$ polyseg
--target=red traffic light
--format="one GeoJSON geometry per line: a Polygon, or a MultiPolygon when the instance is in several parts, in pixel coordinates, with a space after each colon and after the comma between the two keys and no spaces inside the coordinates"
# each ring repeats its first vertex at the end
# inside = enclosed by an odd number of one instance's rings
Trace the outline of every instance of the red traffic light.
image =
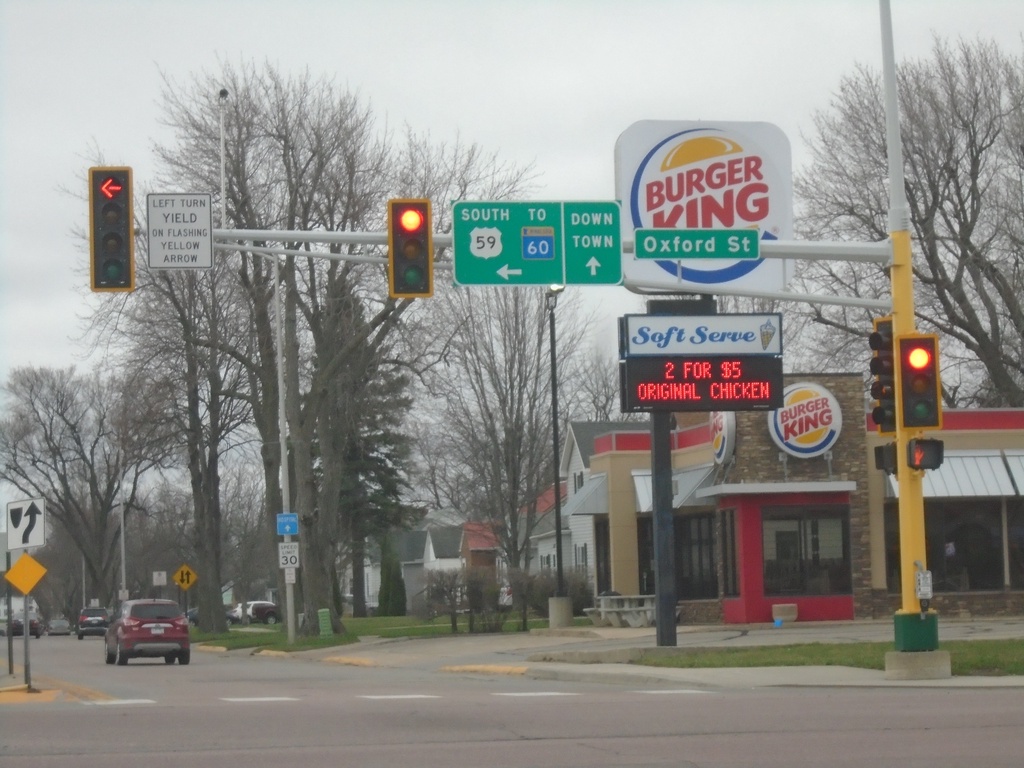
{"type": "Polygon", "coordinates": [[[432,225],[430,200],[425,198],[411,199],[393,199],[388,201],[388,269],[389,297],[394,298],[424,298],[433,295],[432,225]]]}
{"type": "Polygon", "coordinates": [[[112,176],[108,177],[101,183],[99,188],[101,193],[108,199],[112,199],[118,195],[124,188],[122,183],[116,178],[112,176]]]}
{"type": "Polygon", "coordinates": [[[132,198],[132,169],[128,167],[92,167],[89,172],[90,288],[97,292],[129,292],[134,290],[134,242],[132,198]]]}
{"type": "Polygon", "coordinates": [[[399,213],[399,224],[402,230],[409,233],[415,232],[421,228],[424,222],[424,215],[418,208],[406,208],[399,213]]]}
{"type": "Polygon", "coordinates": [[[941,387],[938,366],[938,341],[934,334],[915,334],[902,335],[898,342],[900,363],[899,378],[901,420],[904,428],[941,428],[942,420],[941,397],[941,387]]]}
{"type": "Polygon", "coordinates": [[[932,353],[929,347],[925,346],[912,346],[906,353],[906,358],[907,364],[911,369],[920,371],[929,367],[932,361],[932,353]]]}

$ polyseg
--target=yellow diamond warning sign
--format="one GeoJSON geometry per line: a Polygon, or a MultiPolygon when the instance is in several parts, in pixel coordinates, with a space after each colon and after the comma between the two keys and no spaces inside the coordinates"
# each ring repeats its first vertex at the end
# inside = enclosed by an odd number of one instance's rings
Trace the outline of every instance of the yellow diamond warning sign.
{"type": "Polygon", "coordinates": [[[37,584],[47,570],[43,565],[26,553],[21,555],[16,562],[5,574],[5,579],[26,596],[37,584]]]}

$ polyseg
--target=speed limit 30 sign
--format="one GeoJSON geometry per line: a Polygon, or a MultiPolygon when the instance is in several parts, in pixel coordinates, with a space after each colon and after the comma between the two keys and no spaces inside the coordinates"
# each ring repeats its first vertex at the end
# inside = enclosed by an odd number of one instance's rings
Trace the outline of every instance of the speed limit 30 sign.
{"type": "Polygon", "coordinates": [[[299,542],[278,542],[279,568],[294,568],[299,566],[299,542]]]}

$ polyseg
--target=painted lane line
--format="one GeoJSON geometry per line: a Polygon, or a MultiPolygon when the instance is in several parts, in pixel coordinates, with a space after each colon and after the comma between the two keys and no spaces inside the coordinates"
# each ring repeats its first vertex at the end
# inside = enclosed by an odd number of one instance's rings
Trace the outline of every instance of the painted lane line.
{"type": "Polygon", "coordinates": [[[290,697],[246,697],[228,698],[222,697],[221,700],[226,702],[237,703],[252,703],[275,702],[298,701],[300,700],[298,698],[290,697]]]}
{"type": "Polygon", "coordinates": [[[112,700],[92,701],[84,701],[83,704],[93,706],[106,706],[129,705],[156,704],[156,700],[144,699],[110,699],[112,700]]]}

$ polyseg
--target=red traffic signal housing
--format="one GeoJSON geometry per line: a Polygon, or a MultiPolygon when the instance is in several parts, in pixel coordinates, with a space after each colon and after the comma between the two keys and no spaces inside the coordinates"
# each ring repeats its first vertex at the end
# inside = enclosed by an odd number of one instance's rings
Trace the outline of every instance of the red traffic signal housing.
{"type": "Polygon", "coordinates": [[[90,253],[90,288],[97,292],[129,292],[135,289],[132,171],[131,167],[94,167],[89,169],[90,253]]]}
{"type": "Polygon", "coordinates": [[[938,364],[938,340],[936,334],[904,334],[898,338],[900,409],[902,427],[910,429],[933,429],[942,427],[941,388],[938,364]]]}
{"type": "Polygon", "coordinates": [[[389,297],[394,298],[425,298],[433,295],[433,262],[431,205],[429,199],[393,199],[388,201],[388,267],[389,297]]]}

